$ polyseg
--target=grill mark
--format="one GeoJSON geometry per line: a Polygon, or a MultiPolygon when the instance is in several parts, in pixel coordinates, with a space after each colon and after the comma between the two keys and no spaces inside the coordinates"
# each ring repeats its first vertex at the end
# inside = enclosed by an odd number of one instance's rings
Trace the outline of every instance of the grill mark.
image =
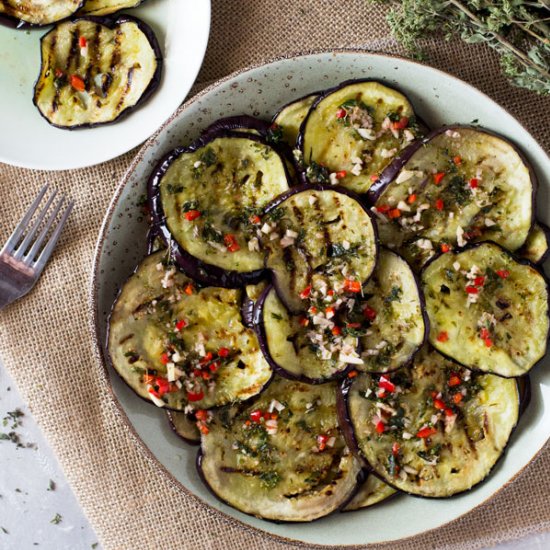
{"type": "MultiPolygon", "coordinates": [[[[53,65],[56,58],[55,53],[55,49],[57,44],[58,34],[57,29],[53,34],[51,38],[49,60],[48,58],[49,66],[55,71],[53,65]]],[[[51,106],[53,113],[57,112],[59,105],[59,100],[60,88],[55,87],[55,91],[51,106]]]]}
{"type": "MultiPolygon", "coordinates": [[[[57,40],[57,34],[54,33],[49,42],[48,49],[49,47],[47,58],[48,56],[47,62],[45,62],[44,67],[49,67],[49,71],[53,71],[55,79],[55,69],[53,66],[54,57],[53,53],[57,40]]],[[[46,78],[42,78],[40,84],[37,88],[35,94],[38,99],[39,97],[46,86],[46,78]]]]}
{"type": "Polygon", "coordinates": [[[119,341],[119,345],[121,345],[123,344],[132,338],[135,335],[132,333],[123,338],[119,341]]]}
{"type": "Polygon", "coordinates": [[[115,44],[111,58],[110,64],[110,68],[111,72],[114,72],[117,66],[120,62],[120,48],[121,44],[120,40],[122,35],[122,31],[118,28],[115,34],[114,40],[115,44]]]}
{"type": "MultiPolygon", "coordinates": [[[[330,235],[328,229],[327,225],[323,223],[319,226],[322,228],[325,254],[326,254],[328,258],[328,252],[332,243],[330,235]]],[[[319,219],[324,220],[322,213],[321,207],[318,200],[316,201],[313,206],[319,219]]]]}
{"type": "Polygon", "coordinates": [[[134,67],[130,67],[132,68],[128,69],[126,86],[125,87],[121,95],[115,110],[115,113],[121,112],[120,111],[125,99],[131,88],[134,70],[135,70],[134,67]]]}

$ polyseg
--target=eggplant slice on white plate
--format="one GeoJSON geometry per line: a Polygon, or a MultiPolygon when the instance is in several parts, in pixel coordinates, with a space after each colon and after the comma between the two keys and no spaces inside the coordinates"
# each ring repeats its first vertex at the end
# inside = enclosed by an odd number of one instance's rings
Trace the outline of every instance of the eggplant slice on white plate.
{"type": "Polygon", "coordinates": [[[41,39],[41,71],[34,88],[34,103],[43,117],[52,125],[64,129],[87,128],[115,122],[132,112],[149,98],[160,84],[163,62],[160,46],[151,28],[139,19],[126,15],[115,17],[84,17],[58,24],[41,39]]]}
{"type": "Polygon", "coordinates": [[[145,0],[86,0],[77,15],[84,15],[103,16],[113,14],[119,11],[137,7],[142,4],[145,0]]]}
{"type": "Polygon", "coordinates": [[[26,28],[26,25],[20,23],[25,23],[35,26],[42,26],[52,24],[72,16],[84,4],[84,0],[0,0],[0,22],[4,19],[13,23],[19,28],[26,28]]]}

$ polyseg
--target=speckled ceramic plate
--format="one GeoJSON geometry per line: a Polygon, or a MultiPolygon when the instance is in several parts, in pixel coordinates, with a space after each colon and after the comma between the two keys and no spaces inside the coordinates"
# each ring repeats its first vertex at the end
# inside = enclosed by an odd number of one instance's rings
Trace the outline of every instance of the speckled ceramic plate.
{"type": "MultiPolygon", "coordinates": [[[[245,113],[268,118],[283,104],[310,92],[331,86],[350,78],[377,78],[398,86],[410,97],[420,115],[433,126],[445,123],[468,123],[475,119],[482,125],[511,138],[519,144],[537,171],[541,187],[538,196],[539,215],[544,222],[550,223],[549,194],[550,160],[539,145],[511,115],[478,90],[447,74],[406,60],[382,55],[346,51],[312,54],[279,60],[237,73],[213,85],[184,105],[142,149],[118,189],[109,210],[98,242],[91,295],[93,320],[98,356],[103,360],[107,316],[118,289],[144,255],[147,224],[136,204],[145,191],[146,180],[156,161],[173,147],[190,142],[208,124],[220,117],[245,113]]],[[[533,400],[522,420],[505,455],[488,480],[470,492],[450,499],[434,500],[400,496],[367,510],[333,515],[310,524],[275,524],[245,515],[219,502],[200,481],[195,471],[196,448],[185,445],[169,428],[164,412],[146,404],[132,393],[104,364],[97,369],[112,382],[114,404],[126,418],[144,452],[154,457],[159,468],[199,501],[242,523],[278,537],[315,544],[354,545],[392,540],[412,536],[443,525],[474,509],[511,482],[533,458],[550,436],[550,362],[548,358],[532,372],[533,400]]]]}

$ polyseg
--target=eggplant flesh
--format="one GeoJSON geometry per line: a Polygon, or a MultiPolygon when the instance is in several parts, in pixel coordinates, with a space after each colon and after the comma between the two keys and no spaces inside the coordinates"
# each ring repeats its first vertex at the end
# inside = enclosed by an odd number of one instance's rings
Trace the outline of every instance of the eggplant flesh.
{"type": "Polygon", "coordinates": [[[509,142],[482,129],[456,126],[440,128],[408,148],[388,169],[388,175],[382,173],[381,180],[388,181],[378,197],[375,205],[381,242],[397,250],[417,269],[438,252],[464,246],[468,243],[491,240],[512,251],[517,250],[526,240],[533,222],[533,200],[536,183],[532,170],[515,147],[509,142]]]}
{"type": "Polygon", "coordinates": [[[424,298],[419,283],[407,262],[397,254],[386,249],[381,249],[378,262],[373,275],[363,290],[366,300],[359,300],[356,305],[356,318],[350,319],[352,321],[368,322],[360,339],[363,363],[357,366],[357,370],[373,372],[388,372],[397,369],[411,361],[415,354],[423,345],[427,336],[429,323],[424,307],[424,298]]]}
{"type": "Polygon", "coordinates": [[[305,164],[309,166],[308,175],[312,183],[326,183],[327,173],[338,175],[340,185],[357,193],[366,193],[380,173],[401,150],[406,147],[420,135],[420,129],[416,123],[412,105],[402,93],[379,82],[373,81],[349,81],[324,94],[312,105],[300,131],[299,142],[305,164]]]}
{"type": "Polygon", "coordinates": [[[396,489],[388,485],[373,474],[369,474],[351,501],[347,504],[343,510],[345,512],[367,508],[383,501],[391,497],[397,493],[396,489]]]}
{"type": "Polygon", "coordinates": [[[487,242],[474,245],[460,252],[441,255],[426,266],[421,275],[430,323],[429,341],[441,353],[470,368],[507,377],[520,376],[526,373],[545,355],[549,329],[548,306],[548,291],[546,279],[533,265],[518,262],[511,254],[496,244],[487,242]]]}
{"type": "Polygon", "coordinates": [[[312,94],[290,103],[282,108],[273,118],[273,122],[281,131],[284,140],[292,147],[296,146],[300,128],[308,113],[311,106],[318,98],[320,94],[312,94]]]}
{"type": "Polygon", "coordinates": [[[116,19],[87,17],[61,23],[41,38],[41,71],[34,89],[34,103],[43,117],[54,126],[65,129],[85,128],[117,121],[121,116],[129,114],[137,106],[143,103],[158,87],[162,70],[162,57],[159,45],[152,30],[140,20],[124,15],[116,19]]]}
{"type": "Polygon", "coordinates": [[[242,291],[212,287],[198,289],[194,283],[167,261],[166,252],[162,251],[147,257],[124,285],[116,301],[109,320],[108,350],[113,367],[135,393],[158,406],[173,410],[189,412],[193,410],[205,409],[247,399],[261,392],[272,376],[272,370],[264,358],[254,331],[243,325],[241,314],[242,291]]]}
{"type": "Polygon", "coordinates": [[[86,0],[84,4],[77,14],[82,15],[104,16],[113,14],[124,9],[130,9],[138,6],[143,3],[144,0],[86,0]]]}
{"type": "Polygon", "coordinates": [[[336,388],[334,383],[313,386],[276,377],[267,389],[251,403],[215,410],[208,424],[208,433],[202,435],[198,467],[200,475],[217,497],[242,512],[270,520],[300,522],[311,521],[327,515],[343,506],[355,491],[361,475],[361,465],[348,450],[338,424],[335,401],[336,388]]]}
{"type": "Polygon", "coordinates": [[[539,221],[536,221],[527,238],[525,243],[518,252],[519,256],[528,260],[536,264],[543,264],[548,257],[550,250],[550,229],[546,225],[539,221]]]}
{"type": "Polygon", "coordinates": [[[328,319],[328,326],[319,327],[314,325],[312,320],[302,315],[291,315],[278,297],[274,287],[269,287],[256,306],[260,309],[256,315],[260,344],[266,358],[279,375],[309,383],[318,383],[343,375],[351,365],[345,357],[346,353],[351,356],[349,360],[359,359],[357,352],[358,340],[355,336],[332,332],[336,324],[328,319]]]}
{"type": "Polygon", "coordinates": [[[51,24],[67,18],[74,14],[83,5],[83,0],[0,0],[0,17],[4,16],[33,25],[41,26],[51,24]]]}
{"type": "Polygon", "coordinates": [[[200,442],[200,432],[197,426],[197,419],[183,412],[167,411],[166,413],[171,427],[178,436],[187,443],[194,445],[198,445],[200,442]]]}
{"type": "Polygon", "coordinates": [[[376,228],[369,212],[353,193],[343,189],[326,186],[300,186],[279,197],[267,207],[264,215],[265,235],[262,242],[267,250],[266,267],[272,271],[278,295],[288,309],[294,313],[306,311],[313,305],[318,296],[331,292],[341,293],[351,286],[358,292],[356,285],[362,285],[371,275],[377,260],[378,250],[376,228]]]}
{"type": "Polygon", "coordinates": [[[155,222],[166,229],[166,233],[190,256],[189,263],[202,263],[202,269],[207,272],[210,267],[216,268],[221,280],[227,272],[244,273],[262,272],[264,265],[264,251],[259,240],[261,212],[268,202],[289,188],[288,175],[284,160],[277,152],[260,138],[246,134],[223,134],[207,142],[199,141],[198,146],[174,151],[166,161],[161,164],[152,177],[149,190],[155,222]]]}
{"type": "Polygon", "coordinates": [[[476,374],[449,361],[432,349],[425,348],[416,358],[412,369],[403,369],[387,377],[362,374],[354,380],[348,395],[348,407],[349,417],[361,452],[375,473],[387,483],[404,492],[425,497],[448,497],[470,489],[485,478],[503,453],[519,415],[519,399],[516,381],[488,374],[476,374]],[[394,391],[388,391],[388,382],[395,386],[394,391]]]}

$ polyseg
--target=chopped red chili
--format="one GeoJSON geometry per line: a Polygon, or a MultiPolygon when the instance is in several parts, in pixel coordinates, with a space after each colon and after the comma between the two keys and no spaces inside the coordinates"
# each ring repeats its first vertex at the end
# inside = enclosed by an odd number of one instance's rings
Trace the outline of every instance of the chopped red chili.
{"type": "Polygon", "coordinates": [[[424,439],[429,437],[437,433],[437,429],[434,427],[425,427],[423,428],[417,432],[416,436],[419,438],[424,439]]]}
{"type": "Polygon", "coordinates": [[[437,185],[439,185],[444,177],[445,175],[445,173],[443,172],[439,172],[433,175],[434,183],[437,185]]]}
{"type": "Polygon", "coordinates": [[[184,216],[187,221],[193,221],[201,216],[201,212],[197,210],[190,210],[186,212],[185,212],[184,216]]]}

